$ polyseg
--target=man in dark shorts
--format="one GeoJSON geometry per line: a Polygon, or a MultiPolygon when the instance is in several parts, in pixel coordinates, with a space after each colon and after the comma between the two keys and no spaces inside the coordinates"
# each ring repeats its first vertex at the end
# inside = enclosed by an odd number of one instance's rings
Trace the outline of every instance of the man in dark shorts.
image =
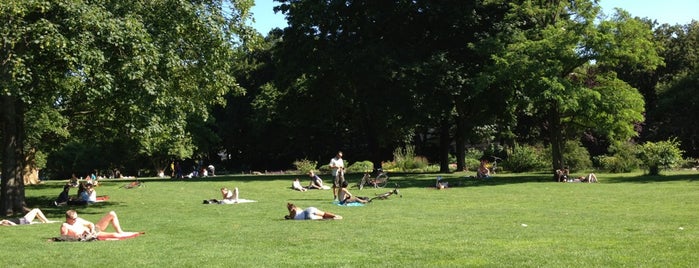
{"type": "MultiPolygon", "coordinates": [[[[340,150],[335,157],[331,159],[329,165],[332,171],[332,175],[334,178],[333,189],[334,201],[338,196],[339,189],[344,181],[344,165],[343,154],[340,150]]],[[[342,200],[337,200],[340,201],[342,200]]]]}
{"type": "Polygon", "coordinates": [[[24,216],[20,218],[16,218],[6,219],[0,221],[0,225],[7,226],[23,225],[28,224],[32,224],[35,218],[38,218],[41,223],[47,223],[54,222],[47,219],[41,210],[37,208],[31,210],[24,216]]]}

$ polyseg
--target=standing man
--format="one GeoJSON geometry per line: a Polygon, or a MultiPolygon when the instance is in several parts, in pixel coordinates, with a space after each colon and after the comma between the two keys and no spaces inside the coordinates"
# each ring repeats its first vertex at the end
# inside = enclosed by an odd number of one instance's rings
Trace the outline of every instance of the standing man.
{"type": "Polygon", "coordinates": [[[344,181],[344,160],[342,159],[343,155],[342,151],[338,151],[337,155],[331,159],[329,165],[332,171],[332,175],[334,178],[333,189],[334,201],[338,196],[338,190],[341,186],[344,181]]]}

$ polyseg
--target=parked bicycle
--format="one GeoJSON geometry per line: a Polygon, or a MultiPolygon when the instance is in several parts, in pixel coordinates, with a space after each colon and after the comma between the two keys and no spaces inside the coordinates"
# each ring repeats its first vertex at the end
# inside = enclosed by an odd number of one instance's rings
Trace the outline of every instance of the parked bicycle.
{"type": "Polygon", "coordinates": [[[385,172],[381,169],[377,169],[374,176],[368,172],[364,174],[364,175],[358,184],[358,187],[361,191],[365,185],[367,186],[371,186],[374,188],[384,188],[387,183],[389,179],[389,178],[386,172],[385,172]]]}

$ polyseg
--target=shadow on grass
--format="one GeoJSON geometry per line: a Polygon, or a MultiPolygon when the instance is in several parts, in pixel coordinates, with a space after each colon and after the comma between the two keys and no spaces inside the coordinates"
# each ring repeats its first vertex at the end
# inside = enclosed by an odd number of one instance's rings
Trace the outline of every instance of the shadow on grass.
{"type": "Polygon", "coordinates": [[[94,203],[87,205],[75,205],[55,206],[54,203],[55,197],[47,196],[33,196],[29,197],[26,197],[25,201],[29,208],[38,208],[49,218],[64,218],[66,210],[75,210],[80,211],[80,214],[104,214],[104,210],[114,210],[114,207],[118,207],[121,206],[121,202],[107,201],[94,203]],[[85,210],[88,208],[98,208],[95,210],[85,210]],[[100,209],[105,208],[107,209],[100,209]]]}
{"type": "Polygon", "coordinates": [[[611,177],[607,180],[602,181],[608,183],[650,183],[659,182],[682,181],[692,182],[696,181],[699,176],[699,174],[674,174],[672,175],[644,175],[628,177],[621,176],[617,177],[611,177]]]}

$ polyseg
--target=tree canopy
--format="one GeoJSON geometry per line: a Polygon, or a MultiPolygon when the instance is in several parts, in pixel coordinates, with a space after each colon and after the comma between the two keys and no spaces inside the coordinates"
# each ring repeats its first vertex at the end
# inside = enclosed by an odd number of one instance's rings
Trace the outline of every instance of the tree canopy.
{"type": "MultiPolygon", "coordinates": [[[[69,132],[73,144],[87,144],[88,154],[115,153],[96,149],[122,147],[121,153],[146,156],[152,159],[191,156],[194,149],[190,122],[208,121],[210,106],[223,103],[223,96],[230,92],[242,93],[232,73],[236,52],[235,40],[247,37],[235,31],[247,30],[244,15],[250,6],[249,1],[234,1],[225,8],[221,1],[99,1],[77,0],[47,1],[38,0],[26,1],[9,0],[0,4],[0,15],[5,23],[1,26],[3,59],[0,71],[3,134],[2,208],[6,214],[21,210],[24,202],[23,171],[26,153],[44,149],[39,141],[44,135],[65,142],[69,132]],[[231,16],[225,9],[240,10],[243,17],[231,16]],[[36,130],[27,139],[26,128],[36,130]]],[[[72,172],[87,172],[73,169],[86,167],[70,166],[72,172]]]]}

